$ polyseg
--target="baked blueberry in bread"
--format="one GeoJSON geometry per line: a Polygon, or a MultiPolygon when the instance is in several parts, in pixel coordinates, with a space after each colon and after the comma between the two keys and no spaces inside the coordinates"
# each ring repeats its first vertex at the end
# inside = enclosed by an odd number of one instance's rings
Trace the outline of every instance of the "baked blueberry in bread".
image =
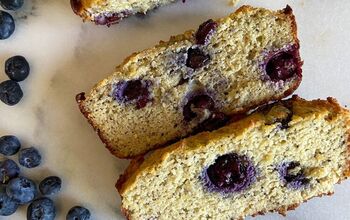
{"type": "Polygon", "coordinates": [[[109,25],[117,23],[123,19],[132,15],[137,14],[145,14],[149,11],[158,7],[172,3],[177,0],[70,0],[72,8],[74,12],[85,20],[89,20],[94,22],[99,25],[109,25]]]}
{"type": "Polygon", "coordinates": [[[246,111],[268,101],[277,100],[290,95],[298,86],[302,80],[301,69],[302,63],[299,54],[299,43],[297,36],[295,20],[290,7],[276,12],[261,8],[255,8],[248,6],[243,6],[236,12],[225,18],[216,21],[209,20],[200,25],[197,31],[188,31],[184,34],[173,37],[167,42],[162,42],[154,47],[132,55],[116,68],[113,74],[99,83],[86,96],[83,92],[76,97],[81,111],[92,125],[112,153],[119,157],[125,158],[140,155],[173,141],[201,131],[216,129],[224,125],[232,115],[246,111]]]}
{"type": "Polygon", "coordinates": [[[122,209],[128,219],[222,219],[242,219],[247,216],[262,214],[273,211],[285,214],[288,210],[296,208],[299,204],[316,196],[333,194],[334,185],[350,176],[350,112],[340,107],[335,99],[306,101],[293,95],[293,98],[265,106],[250,115],[212,132],[204,132],[182,140],[166,148],[156,150],[145,159],[134,160],[123,176],[118,180],[117,187],[122,198],[122,209]]]}

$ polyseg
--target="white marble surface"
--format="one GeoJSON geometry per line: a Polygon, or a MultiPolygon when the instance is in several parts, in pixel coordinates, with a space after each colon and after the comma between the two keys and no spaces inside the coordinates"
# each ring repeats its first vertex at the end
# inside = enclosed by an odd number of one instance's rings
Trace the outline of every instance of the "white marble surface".
{"type": "MultiPolygon", "coordinates": [[[[198,26],[203,20],[225,16],[236,8],[229,5],[229,0],[188,0],[184,5],[180,2],[160,9],[143,18],[130,18],[120,24],[108,28],[82,22],[70,9],[69,0],[27,0],[25,7],[17,15],[17,28],[14,35],[8,40],[0,41],[0,81],[7,79],[3,71],[4,62],[8,57],[18,54],[24,55],[29,60],[31,67],[31,74],[27,80],[21,83],[25,94],[20,104],[10,108],[0,102],[0,135],[9,134],[18,135],[25,147],[36,146],[41,150],[44,160],[41,167],[31,170],[22,168],[23,172],[34,179],[39,180],[48,175],[57,175],[63,178],[63,189],[56,199],[58,214],[57,219],[65,219],[65,214],[70,207],[77,204],[85,205],[91,210],[93,218],[98,220],[123,219],[119,210],[120,200],[114,186],[116,180],[128,163],[110,155],[91,128],[79,112],[74,98],[77,93],[88,90],[99,80],[105,77],[125,57],[134,52],[151,46],[160,40],[166,40],[170,36],[198,26]]],[[[284,7],[288,3],[293,7],[298,21],[301,50],[304,61],[304,79],[297,93],[305,98],[324,98],[328,96],[336,96],[343,105],[350,105],[350,42],[350,0],[294,0],[286,1],[282,0],[246,1],[242,0],[239,4],[248,4],[276,9],[284,7]]],[[[295,211],[291,211],[285,219],[294,220],[350,220],[350,180],[343,184],[336,187],[334,196],[313,199],[295,211]]],[[[276,220],[284,218],[276,214],[269,214],[263,217],[249,218],[259,220],[276,220]]],[[[24,206],[14,215],[5,219],[26,219],[24,206]]]]}

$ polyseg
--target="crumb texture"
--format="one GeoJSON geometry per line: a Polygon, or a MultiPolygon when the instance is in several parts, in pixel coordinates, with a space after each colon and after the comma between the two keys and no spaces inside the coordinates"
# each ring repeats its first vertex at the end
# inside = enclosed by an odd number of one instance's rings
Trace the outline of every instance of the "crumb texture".
{"type": "Polygon", "coordinates": [[[301,203],[313,197],[332,193],[334,185],[342,180],[346,179],[349,174],[349,146],[350,116],[349,111],[341,108],[334,99],[309,101],[302,100],[296,96],[289,100],[280,102],[261,108],[247,117],[215,131],[202,133],[183,140],[166,148],[154,151],[141,165],[134,169],[132,173],[123,183],[119,183],[118,188],[122,198],[122,208],[128,215],[129,219],[239,219],[252,215],[261,214],[271,211],[285,213],[288,209],[297,207],[301,203]],[[217,158],[223,155],[234,155],[245,155],[253,164],[256,170],[256,179],[243,191],[228,193],[222,193],[208,189],[203,182],[203,171],[217,162],[217,158]]]}
{"type": "Polygon", "coordinates": [[[212,130],[223,125],[229,115],[244,112],[265,102],[282,98],[292,93],[298,86],[301,81],[301,65],[295,21],[291,11],[283,10],[275,12],[260,8],[244,6],[236,12],[225,18],[215,21],[210,20],[201,25],[199,31],[189,31],[182,35],[172,37],[169,42],[162,42],[155,47],[132,55],[119,66],[112,75],[101,82],[86,96],[85,100],[80,100],[80,107],[82,111],[97,131],[112,153],[120,157],[132,157],[145,153],[150,150],[201,130],[212,130]]]}

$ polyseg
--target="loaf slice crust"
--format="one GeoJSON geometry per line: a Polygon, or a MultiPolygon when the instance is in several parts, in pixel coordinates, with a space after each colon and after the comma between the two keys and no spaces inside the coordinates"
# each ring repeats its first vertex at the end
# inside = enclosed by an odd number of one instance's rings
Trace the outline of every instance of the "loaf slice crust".
{"type": "Polygon", "coordinates": [[[289,95],[297,88],[301,81],[301,65],[295,20],[290,7],[275,12],[260,8],[255,8],[248,6],[243,6],[239,10],[227,17],[216,21],[209,20],[201,25],[197,32],[189,31],[184,34],[173,37],[167,42],[161,42],[155,47],[132,55],[116,68],[113,74],[98,84],[87,95],[83,93],[78,95],[77,99],[81,111],[93,126],[110,151],[116,156],[124,158],[132,157],[146,153],[150,150],[164,145],[170,142],[203,130],[212,130],[223,125],[227,121],[228,116],[246,111],[268,101],[277,100],[289,95]]]}
{"type": "Polygon", "coordinates": [[[118,181],[117,187],[122,199],[122,209],[129,219],[242,219],[247,216],[262,214],[273,211],[285,214],[287,210],[296,208],[301,203],[314,197],[333,193],[334,185],[350,176],[350,114],[348,110],[341,108],[335,99],[307,101],[294,96],[287,101],[280,101],[260,109],[248,116],[213,132],[204,132],[185,139],[166,148],[156,150],[148,158],[135,160],[118,181]],[[239,164],[239,170],[235,169],[237,158],[241,158],[239,164]],[[236,160],[232,160],[232,155],[236,155],[236,160]]]}
{"type": "Polygon", "coordinates": [[[145,14],[149,11],[158,7],[167,5],[177,0],[71,0],[71,6],[74,12],[85,20],[92,21],[99,25],[108,25],[114,24],[119,22],[123,19],[132,15],[137,14],[145,14]]]}

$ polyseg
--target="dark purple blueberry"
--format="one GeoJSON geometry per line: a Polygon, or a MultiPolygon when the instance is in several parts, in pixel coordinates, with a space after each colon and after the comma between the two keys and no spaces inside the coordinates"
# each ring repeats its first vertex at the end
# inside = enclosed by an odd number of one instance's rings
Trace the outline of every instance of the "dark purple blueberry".
{"type": "Polygon", "coordinates": [[[13,18],[9,13],[0,10],[0,40],[3,40],[9,38],[13,33],[15,29],[15,23],[13,18]]]}
{"type": "Polygon", "coordinates": [[[279,164],[278,170],[280,177],[281,181],[289,188],[294,189],[299,189],[304,187],[307,186],[310,181],[306,176],[305,177],[304,171],[301,167],[300,169],[300,163],[298,162],[285,162],[280,165],[279,164]],[[297,168],[297,172],[293,171],[293,170],[297,168]]]}
{"type": "Polygon", "coordinates": [[[12,135],[7,135],[0,137],[0,153],[6,156],[10,156],[16,154],[19,150],[21,146],[21,144],[17,137],[16,137],[12,135]]]}
{"type": "Polygon", "coordinates": [[[256,170],[252,162],[244,155],[239,155],[235,153],[230,153],[218,157],[213,164],[204,170],[204,180],[205,184],[209,191],[215,191],[225,193],[238,192],[242,191],[246,189],[255,181],[256,177],[256,170]]]}
{"type": "Polygon", "coordinates": [[[213,112],[209,118],[202,122],[194,129],[194,133],[205,131],[212,131],[224,126],[225,125],[227,124],[230,118],[228,116],[221,112],[213,112]]]}
{"type": "Polygon", "coordinates": [[[193,69],[197,69],[202,67],[208,64],[210,57],[209,55],[205,54],[198,48],[189,48],[187,54],[186,66],[191,68],[193,69]]]}
{"type": "Polygon", "coordinates": [[[0,100],[6,104],[10,106],[16,105],[22,98],[23,96],[23,92],[19,84],[15,81],[11,80],[8,80],[1,83],[0,84],[0,100]]]}
{"type": "Polygon", "coordinates": [[[23,56],[14,56],[5,61],[5,72],[10,79],[18,82],[22,81],[27,78],[28,74],[29,76],[30,68],[29,64],[27,61],[23,56]]]}
{"type": "Polygon", "coordinates": [[[282,119],[280,123],[281,123],[280,128],[280,129],[285,130],[283,129],[288,129],[289,127],[289,123],[292,119],[293,115],[292,111],[290,114],[288,114],[286,118],[282,119]]]}
{"type": "Polygon", "coordinates": [[[39,166],[41,162],[41,156],[39,152],[36,148],[32,147],[28,148],[27,148],[20,150],[18,158],[19,162],[19,164],[27,168],[33,168],[39,166]]]}
{"type": "Polygon", "coordinates": [[[17,203],[22,204],[26,204],[33,200],[36,196],[37,194],[37,190],[35,182],[27,178],[20,176],[9,181],[8,185],[6,187],[6,192],[8,196],[16,201],[17,203]]]}
{"type": "Polygon", "coordinates": [[[185,121],[189,122],[190,121],[194,118],[197,117],[196,109],[201,110],[203,110],[202,111],[206,109],[210,110],[214,109],[215,105],[215,104],[212,98],[209,96],[205,94],[200,94],[202,95],[193,96],[190,98],[186,104],[183,109],[183,114],[185,121]]]}
{"type": "Polygon", "coordinates": [[[20,9],[23,5],[24,4],[24,0],[0,0],[0,6],[4,8],[6,10],[16,10],[20,9]]]}
{"type": "Polygon", "coordinates": [[[48,198],[44,197],[34,200],[28,207],[27,210],[27,220],[54,220],[56,215],[56,209],[54,204],[52,200],[48,198]]]}
{"type": "Polygon", "coordinates": [[[294,48],[293,49],[286,51],[281,51],[274,54],[268,61],[265,68],[266,73],[272,81],[278,81],[282,80],[284,81],[295,76],[301,76],[301,71],[302,73],[301,66],[302,62],[300,60],[298,49],[294,48]]]}
{"type": "Polygon", "coordinates": [[[75,14],[79,15],[79,14],[83,7],[81,0],[70,0],[71,7],[73,11],[75,14]]]}
{"type": "Polygon", "coordinates": [[[110,13],[100,14],[98,15],[94,18],[95,24],[101,25],[105,25],[109,26],[117,23],[124,18],[130,16],[131,14],[131,12],[127,11],[122,11],[124,12],[114,13],[110,13]]]}
{"type": "Polygon", "coordinates": [[[130,80],[128,81],[122,81],[116,84],[114,92],[114,95],[117,101],[121,103],[129,103],[134,102],[136,105],[136,109],[140,109],[146,106],[148,102],[151,102],[152,100],[150,96],[149,87],[151,86],[151,82],[147,80],[130,80]]]}
{"type": "Polygon", "coordinates": [[[53,195],[59,192],[61,188],[62,182],[60,178],[56,176],[50,176],[41,181],[39,185],[39,189],[42,194],[43,195],[48,196],[53,195]]]}
{"type": "Polygon", "coordinates": [[[0,161],[0,183],[2,184],[6,184],[12,179],[18,177],[20,172],[20,168],[18,166],[14,161],[10,159],[7,159],[3,161],[0,161]]]}
{"type": "Polygon", "coordinates": [[[74,206],[76,207],[72,207],[68,212],[66,218],[66,220],[89,220],[91,216],[90,211],[87,209],[83,207],[79,206],[74,206]]]}
{"type": "Polygon", "coordinates": [[[0,216],[9,216],[16,212],[17,209],[19,205],[18,204],[18,203],[7,195],[5,190],[3,187],[0,192],[0,216]]]}
{"type": "Polygon", "coordinates": [[[210,38],[215,31],[218,25],[218,24],[211,19],[209,19],[209,20],[200,25],[195,35],[196,40],[196,44],[204,45],[207,44],[210,38]]]}

